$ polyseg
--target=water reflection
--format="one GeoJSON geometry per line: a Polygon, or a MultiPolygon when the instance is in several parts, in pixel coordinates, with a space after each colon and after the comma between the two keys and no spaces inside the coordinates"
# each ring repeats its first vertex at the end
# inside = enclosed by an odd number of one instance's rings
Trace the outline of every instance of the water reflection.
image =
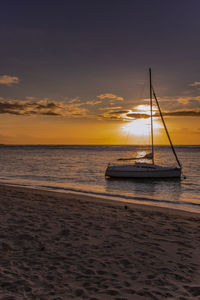
{"type": "Polygon", "coordinates": [[[180,201],[182,191],[181,184],[181,180],[177,178],[178,179],[164,179],[166,180],[160,179],[139,179],[117,178],[119,179],[113,178],[106,178],[106,192],[112,192],[115,190],[116,192],[120,191],[121,193],[128,194],[133,197],[141,197],[141,190],[143,198],[151,198],[161,200],[166,200],[171,201],[176,200],[176,202],[180,201]]]}

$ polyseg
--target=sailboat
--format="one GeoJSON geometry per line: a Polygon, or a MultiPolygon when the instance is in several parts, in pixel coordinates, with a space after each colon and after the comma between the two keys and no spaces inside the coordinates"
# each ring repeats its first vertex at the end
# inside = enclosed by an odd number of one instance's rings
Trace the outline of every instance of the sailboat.
{"type": "Polygon", "coordinates": [[[149,70],[150,95],[150,107],[151,115],[150,113],[151,125],[151,152],[141,158],[147,160],[147,162],[140,162],[136,160],[133,163],[131,162],[132,158],[118,159],[126,162],[122,164],[118,162],[113,164],[109,163],[106,169],[105,176],[107,177],[130,178],[181,178],[182,166],[179,160],[172,142],[163,117],[159,103],[152,85],[151,67],[149,70]],[[173,167],[169,166],[163,166],[155,164],[154,151],[154,146],[153,123],[153,97],[154,97],[163,125],[171,147],[173,153],[177,162],[178,166],[173,167]],[[149,159],[152,162],[148,162],[149,159]]]}

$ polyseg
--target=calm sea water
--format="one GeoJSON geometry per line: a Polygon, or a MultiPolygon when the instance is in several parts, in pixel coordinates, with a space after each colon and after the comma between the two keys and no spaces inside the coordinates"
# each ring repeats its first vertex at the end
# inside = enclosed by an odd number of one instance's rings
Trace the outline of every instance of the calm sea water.
{"type": "MultiPolygon", "coordinates": [[[[0,148],[0,182],[9,183],[42,188],[55,189],[59,191],[72,191],[108,197],[129,202],[145,203],[153,205],[177,208],[190,211],[196,211],[200,212],[200,146],[176,146],[177,153],[183,165],[183,172],[186,177],[179,180],[133,180],[106,179],[104,175],[107,163],[112,161],[121,157],[134,157],[148,150],[147,147],[141,146],[2,146],[0,148]]],[[[155,150],[156,154],[156,163],[168,164],[172,165],[176,163],[169,147],[165,146],[157,146],[155,150]]]]}

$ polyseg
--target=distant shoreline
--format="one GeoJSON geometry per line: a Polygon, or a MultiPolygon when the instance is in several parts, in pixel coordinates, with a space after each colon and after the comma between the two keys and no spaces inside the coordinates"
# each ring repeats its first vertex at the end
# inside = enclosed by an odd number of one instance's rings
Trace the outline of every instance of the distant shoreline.
{"type": "MultiPolygon", "coordinates": [[[[147,147],[150,146],[146,144],[142,145],[144,144],[139,145],[141,144],[0,144],[0,146],[101,146],[112,146],[137,147],[147,147]]],[[[200,144],[174,144],[175,147],[200,147],[200,144]]],[[[170,145],[166,144],[155,144],[155,146],[162,147],[170,147],[170,145]]]]}

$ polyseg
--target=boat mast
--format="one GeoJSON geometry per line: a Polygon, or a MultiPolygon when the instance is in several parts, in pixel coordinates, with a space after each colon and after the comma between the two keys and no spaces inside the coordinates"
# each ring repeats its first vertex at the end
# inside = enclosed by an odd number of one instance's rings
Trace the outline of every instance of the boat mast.
{"type": "Polygon", "coordinates": [[[173,153],[180,168],[182,168],[182,166],[175,151],[174,147],[171,140],[169,133],[167,129],[167,127],[165,123],[164,118],[162,114],[160,106],[158,101],[154,90],[152,86],[152,88],[154,97],[156,101],[156,103],[158,107],[159,112],[164,126],[166,133],[172,149],[173,153]]]}
{"type": "Polygon", "coordinates": [[[154,150],[153,135],[153,118],[152,114],[153,116],[152,107],[152,85],[151,72],[151,68],[149,68],[149,73],[150,89],[150,108],[151,112],[150,110],[151,114],[151,137],[152,153],[152,164],[154,164],[154,150]]]}

